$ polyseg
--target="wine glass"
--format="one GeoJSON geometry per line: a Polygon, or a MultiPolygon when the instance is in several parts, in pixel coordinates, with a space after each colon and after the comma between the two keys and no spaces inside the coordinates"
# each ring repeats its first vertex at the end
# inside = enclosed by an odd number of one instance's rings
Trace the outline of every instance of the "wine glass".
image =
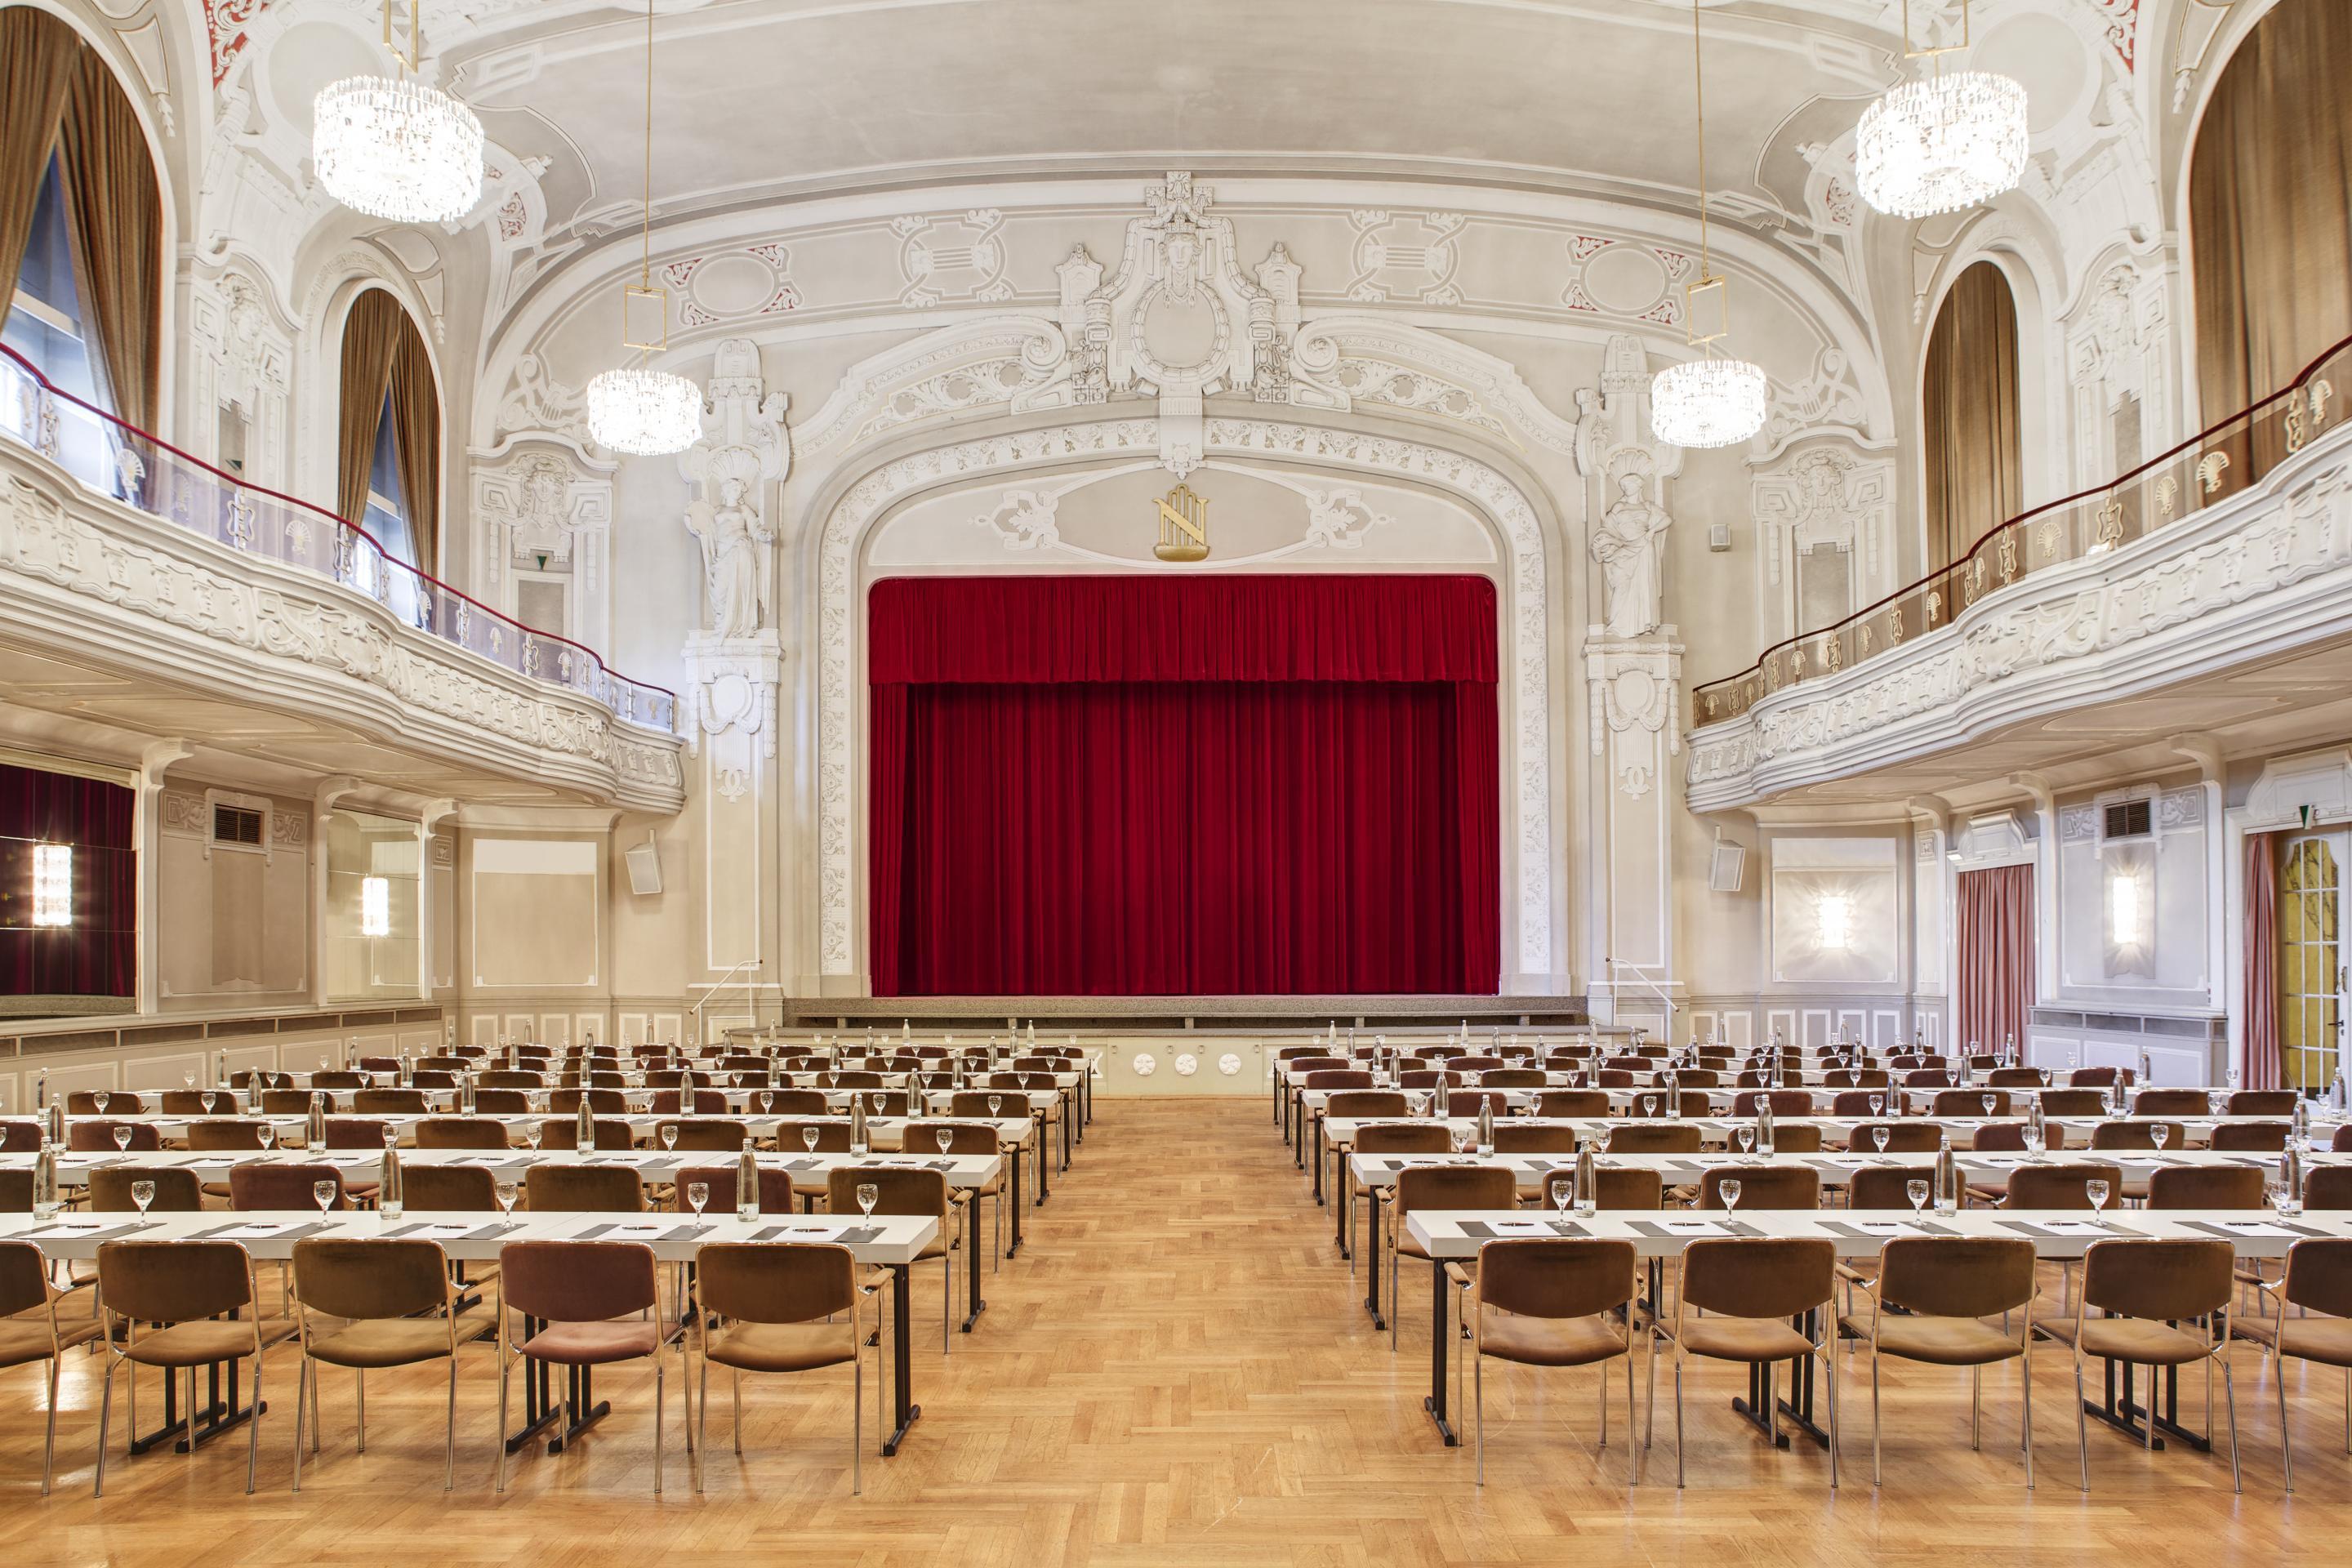
{"type": "Polygon", "coordinates": [[[1571,1173],[1554,1173],[1549,1179],[1548,1185],[1552,1198],[1562,1219],[1566,1220],[1575,1197],[1575,1183],[1571,1173]]]}
{"type": "Polygon", "coordinates": [[[1654,1094],[1644,1093],[1641,1098],[1643,1117],[1650,1117],[1655,1114],[1659,1098],[1654,1094]]]}
{"type": "Polygon", "coordinates": [[[698,1220],[702,1217],[703,1212],[709,1197],[709,1189],[707,1182],[698,1181],[688,1183],[686,1189],[686,1197],[694,1215],[698,1220]]]}
{"type": "Polygon", "coordinates": [[[2159,1121],[2150,1125],[2149,1131],[2151,1142],[2156,1149],[2160,1152],[2165,1148],[2168,1141],[2169,1133],[2168,1124],[2159,1121]]]}
{"type": "Polygon", "coordinates": [[[953,1142],[953,1128],[942,1125],[932,1130],[939,1152],[943,1156],[947,1155],[953,1142]]]}
{"type": "Polygon", "coordinates": [[[1742,1159],[1752,1155],[1756,1141],[1756,1129],[1750,1124],[1743,1124],[1737,1128],[1735,1135],[1740,1149],[1742,1159]]]}
{"type": "Polygon", "coordinates": [[[1871,1136],[1877,1151],[1882,1155],[1886,1152],[1890,1140],[1891,1129],[1881,1123],[1872,1129],[1871,1136]]]}
{"type": "Polygon", "coordinates": [[[772,1091],[763,1089],[757,1093],[761,1114],[772,1113],[773,1098],[772,1091]]]}
{"type": "Polygon", "coordinates": [[[513,1209],[520,1192],[520,1184],[512,1180],[499,1180],[495,1184],[495,1196],[503,1215],[510,1218],[513,1209]]]}
{"type": "Polygon", "coordinates": [[[1915,1217],[1922,1213],[1930,1194],[1930,1184],[1927,1179],[1914,1178],[1906,1182],[1905,1190],[1906,1195],[1915,1210],[1915,1217]]]}
{"type": "Polygon", "coordinates": [[[524,1136],[528,1148],[534,1152],[539,1152],[542,1145],[545,1131],[543,1123],[534,1120],[527,1122],[524,1129],[524,1136]]]}
{"type": "Polygon", "coordinates": [[[156,1188],[153,1180],[142,1178],[132,1182],[131,1185],[131,1195],[139,1214],[138,1226],[146,1226],[148,1210],[155,1196],[156,1188]]]}
{"type": "Polygon", "coordinates": [[[987,1102],[991,1117],[995,1118],[1000,1114],[1003,1104],[1003,1098],[1000,1094],[991,1093],[988,1098],[987,1102]]]}
{"type": "Polygon", "coordinates": [[[183,1071],[183,1081],[184,1089],[193,1089],[195,1074],[192,1071],[183,1071]]]}
{"type": "Polygon", "coordinates": [[[102,1117],[106,1114],[111,1100],[110,1091],[100,1090],[93,1093],[92,1101],[97,1114],[102,1117]]]}
{"type": "Polygon", "coordinates": [[[259,1147],[266,1152],[274,1149],[277,1140],[277,1130],[274,1124],[264,1120],[257,1126],[256,1134],[259,1147]]]}
{"type": "Polygon", "coordinates": [[[820,1129],[814,1124],[802,1126],[801,1136],[805,1152],[811,1153],[814,1152],[821,1135],[820,1129]]]}
{"type": "Polygon", "coordinates": [[[1998,1103],[1997,1097],[1991,1093],[1986,1093],[1980,1098],[1984,1114],[1989,1119],[1995,1115],[1998,1103]]]}
{"type": "Polygon", "coordinates": [[[1885,1094],[1881,1093],[1874,1093],[1870,1096],[1869,1102],[1872,1116],[1875,1118],[1884,1114],[1886,1100],[1885,1094]]]}
{"type": "Polygon", "coordinates": [[[2273,1185],[2272,1200],[2278,1214],[2283,1217],[2297,1215],[2303,1211],[2303,1194],[2282,1179],[2273,1185]]]}
{"type": "Polygon", "coordinates": [[[2052,1086],[2053,1079],[2053,1075],[2051,1068],[2044,1067],[2038,1069],[2042,1087],[2047,1089],[2052,1086]]]}
{"type": "Polygon", "coordinates": [[[658,1131],[659,1140],[666,1152],[674,1152],[677,1142],[678,1130],[675,1123],[663,1123],[658,1131]]]}
{"type": "MultiPolygon", "coordinates": [[[[2084,1181],[2085,1194],[2092,1205],[2095,1213],[2102,1215],[2110,1194],[2111,1183],[2104,1178],[2095,1178],[2084,1181]]],[[[2104,1224],[2103,1216],[2099,1223],[2104,1224]]]]}
{"type": "Polygon", "coordinates": [[[339,1184],[331,1178],[314,1181],[311,1190],[312,1199],[323,1215],[331,1208],[338,1194],[339,1184]]]}
{"type": "Polygon", "coordinates": [[[1718,1193],[1727,1215],[1735,1210],[1743,1191],[1743,1183],[1737,1179],[1725,1179],[1718,1184],[1718,1193]]]}
{"type": "Polygon", "coordinates": [[[877,1117],[882,1115],[885,1104],[885,1095],[879,1091],[870,1093],[868,1097],[869,1114],[877,1117]]]}
{"type": "Polygon", "coordinates": [[[878,1186],[872,1183],[860,1183],[856,1189],[856,1197],[863,1215],[870,1219],[878,1199],[878,1186]]]}
{"type": "Polygon", "coordinates": [[[127,1152],[131,1134],[131,1129],[128,1123],[117,1123],[111,1130],[111,1137],[119,1152],[127,1152]]]}

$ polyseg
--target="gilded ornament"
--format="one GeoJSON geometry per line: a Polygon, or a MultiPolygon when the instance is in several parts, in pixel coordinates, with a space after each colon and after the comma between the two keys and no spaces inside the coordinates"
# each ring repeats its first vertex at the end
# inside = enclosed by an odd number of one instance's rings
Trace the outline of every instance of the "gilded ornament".
{"type": "Polygon", "coordinates": [[[2000,578],[2004,584],[2012,582],[2017,574],[2018,563],[2017,531],[2013,528],[2003,531],[1999,544],[2000,578]]]}
{"type": "MultiPolygon", "coordinates": [[[[1890,647],[1897,646],[1904,640],[1905,629],[1902,607],[1898,605],[1888,608],[1888,632],[1890,647]]],[[[1931,604],[1934,597],[1931,594],[1931,604]]]]}
{"type": "Polygon", "coordinates": [[[2231,464],[2227,452],[2215,451],[2209,453],[2199,461],[2196,470],[2207,494],[2216,493],[2220,488],[2221,475],[2231,464]]]}
{"type": "Polygon", "coordinates": [[[1931,629],[1936,624],[1943,606],[1943,597],[1940,592],[1931,590],[1927,596],[1926,625],[1931,629]]]}
{"type": "Polygon", "coordinates": [[[2174,514],[2179,488],[2178,480],[2169,475],[2158,480],[2156,491],[2161,517],[2168,521],[2174,514]]]}
{"type": "Polygon", "coordinates": [[[1843,667],[1842,646],[1836,634],[1832,632],[1824,635],[1822,641],[1822,660],[1827,672],[1834,674],[1843,667]]]}
{"type": "Polygon", "coordinates": [[[1867,621],[1856,624],[1857,651],[1857,659],[1865,659],[1870,656],[1873,647],[1873,633],[1867,621]]]}
{"type": "Polygon", "coordinates": [[[2116,548],[2124,540],[2124,509],[2120,500],[2111,493],[2109,500],[2096,513],[2097,522],[2095,550],[2105,551],[2116,548]]]}

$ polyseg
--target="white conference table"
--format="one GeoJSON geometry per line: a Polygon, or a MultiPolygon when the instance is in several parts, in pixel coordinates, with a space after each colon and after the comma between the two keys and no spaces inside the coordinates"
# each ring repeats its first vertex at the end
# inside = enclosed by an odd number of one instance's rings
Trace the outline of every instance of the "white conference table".
{"type": "MultiPolygon", "coordinates": [[[[1486,1241],[1524,1237],[1608,1238],[1630,1241],[1639,1258],[1657,1268],[1676,1258],[1693,1239],[1749,1237],[1826,1238],[1841,1258],[1875,1257],[1888,1239],[1914,1236],[2026,1238],[2044,1260],[2079,1259],[2095,1243],[2119,1239],[2222,1239],[2243,1259],[2276,1259],[2302,1238],[2352,1238],[2352,1212],[2305,1213],[2287,1219],[2266,1213],[2131,1210],[2115,1217],[2087,1216],[2080,1211],[1961,1210],[1956,1214],[1908,1217],[1856,1215],[1850,1211],[1754,1211],[1734,1215],[1613,1212],[1564,1218],[1523,1211],[1415,1211],[1405,1217],[1408,1230],[1433,1259],[1431,1391],[1423,1402],[1447,1447],[1460,1442],[1449,1421],[1447,1377],[1453,1321],[1444,1262],[1474,1257],[1486,1241]]],[[[1811,1362],[1809,1355],[1780,1408],[1782,1417],[1822,1441],[1826,1437],[1812,1422],[1811,1362]]],[[[2112,1371],[2104,1405],[2084,1402],[2086,1413],[2136,1435],[2130,1367],[2126,1367],[2119,1410],[2112,1371]]],[[[1768,1372],[1752,1370],[1748,1399],[1734,1406],[1760,1426],[1770,1387],[1768,1372]]],[[[2147,1415],[2160,1429],[2199,1443],[2202,1438],[2179,1427],[2170,1408],[2159,1415],[2151,1386],[2147,1415]]]]}
{"type": "MultiPolygon", "coordinates": [[[[48,1222],[16,1214],[0,1215],[0,1240],[28,1240],[55,1261],[89,1261],[107,1240],[234,1240],[258,1261],[290,1259],[296,1241],[314,1237],[353,1238],[407,1237],[436,1241],[454,1262],[494,1260],[504,1245],[524,1241],[626,1241],[646,1244],[661,1264],[688,1265],[705,1245],[732,1241],[845,1245],[859,1263],[890,1269],[897,1300],[892,1334],[896,1426],[881,1451],[894,1456],[921,1410],[912,1398],[909,1268],[940,1232],[936,1218],[921,1215],[780,1215],[741,1220],[729,1215],[625,1216],[588,1213],[515,1214],[407,1214],[390,1217],[373,1211],[247,1213],[232,1215],[210,1212],[152,1216],[142,1224],[133,1216],[67,1215],[48,1222]]],[[[562,1417],[563,1408],[550,1397],[548,1368],[541,1363],[526,1376],[525,1426],[506,1439],[512,1453],[562,1417]]],[[[191,1412],[194,1440],[201,1441],[251,1414],[236,1407],[236,1363],[231,1362],[226,1400],[215,1400],[211,1412],[191,1412]]],[[[574,1370],[569,1402],[575,1422],[554,1439],[560,1447],[604,1413],[594,1402],[588,1368],[574,1370]]],[[[167,1379],[166,1429],[175,1422],[168,1392],[175,1380],[167,1379]]]]}

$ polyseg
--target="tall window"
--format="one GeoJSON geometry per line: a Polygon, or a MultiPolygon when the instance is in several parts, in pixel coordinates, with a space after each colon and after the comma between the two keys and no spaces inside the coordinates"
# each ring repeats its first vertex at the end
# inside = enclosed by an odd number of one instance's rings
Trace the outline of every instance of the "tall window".
{"type": "Polygon", "coordinates": [[[346,319],[341,342],[339,488],[339,514],[365,528],[392,557],[429,574],[436,571],[440,455],[439,406],[429,359],[415,324],[397,300],[383,289],[369,289],[355,298],[346,319]]]}
{"type": "MultiPolygon", "coordinates": [[[[0,339],[61,391],[112,413],[101,355],[93,353],[85,326],[86,314],[76,281],[58,161],[53,155],[45,168],[31,216],[30,229],[0,339]]],[[[58,405],[59,458],[71,471],[87,474],[104,471],[108,439],[106,424],[67,403],[58,405]]],[[[20,400],[8,398],[0,416],[13,422],[24,416],[20,400]]],[[[30,441],[37,432],[13,429],[12,433],[30,441]]]]}
{"type": "MultiPolygon", "coordinates": [[[[2204,112],[2191,157],[2189,209],[2202,424],[2211,426],[2290,383],[2313,359],[2352,332],[2352,98],[2342,88],[2352,73],[2352,8],[2336,0],[2284,0],[2256,25],[2229,61],[2204,112]]],[[[2220,477],[2226,489],[2260,476],[2284,454],[2283,433],[2268,426],[2252,438],[2221,443],[2232,458],[2220,477]]]]}
{"type": "Polygon", "coordinates": [[[1939,309],[1928,342],[1923,384],[1926,482],[1925,512],[1928,568],[1935,571],[1961,560],[1979,537],[2022,510],[2017,315],[2007,280],[1996,266],[1980,260],[1961,272],[1939,309]]]}
{"type": "Polygon", "coordinates": [[[2277,950],[2278,1028],[2283,1087],[2317,1089],[2331,1083],[2336,1070],[2341,1041],[2344,973],[2340,919],[2345,890],[2341,874],[2347,836],[2340,830],[2306,836],[2283,837],[2279,850],[2275,917],[2277,950]]]}

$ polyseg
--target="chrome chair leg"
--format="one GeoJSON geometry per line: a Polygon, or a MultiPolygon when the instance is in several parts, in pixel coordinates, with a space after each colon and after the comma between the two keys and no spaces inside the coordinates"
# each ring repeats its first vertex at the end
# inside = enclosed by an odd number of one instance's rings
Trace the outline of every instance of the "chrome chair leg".
{"type": "Polygon", "coordinates": [[[44,1468],[41,1493],[45,1497],[51,1494],[53,1479],[58,1399],[58,1382],[61,1370],[61,1356],[52,1356],[49,1360],[44,1468]]]}
{"type": "Polygon", "coordinates": [[[1681,1489],[1685,1484],[1683,1371],[1681,1357],[1677,1353],[1674,1370],[1674,1393],[1677,1471],[1676,1487],[1681,1489]]]}
{"type": "MultiPolygon", "coordinates": [[[[457,1386],[457,1361],[454,1353],[450,1358],[450,1364],[446,1397],[445,1440],[445,1492],[454,1490],[455,1457],[456,1453],[455,1428],[457,1386]]],[[[298,1427],[298,1451],[299,1447],[298,1427]]]]}
{"type": "MultiPolygon", "coordinates": [[[[258,1437],[263,1409],[263,1354],[257,1347],[252,1357],[251,1412],[247,1417],[248,1432],[248,1469],[246,1493],[249,1496],[254,1494],[257,1462],[258,1437]]],[[[188,1436],[192,1455],[195,1445],[195,1407],[192,1397],[188,1409],[188,1436]]]]}
{"type": "Polygon", "coordinates": [[[310,1410],[310,1381],[309,1358],[306,1354],[297,1367],[297,1405],[295,1415],[295,1442],[293,1446],[293,1462],[291,1491],[298,1495],[301,1489],[301,1470],[306,1415],[310,1410]]]}
{"type": "Polygon", "coordinates": [[[2033,1459],[2032,1384],[2030,1335],[2025,1349],[2020,1359],[2023,1396],[2023,1415],[2021,1427],[2021,1447],[2023,1454],[2026,1482],[2029,1490],[2034,1489],[2033,1459]]]}
{"type": "Polygon", "coordinates": [[[1483,1366],[1485,1356],[1480,1354],[1474,1364],[1475,1453],[1475,1484],[1484,1487],[1484,1419],[1483,1398],[1483,1366]]]}
{"type": "Polygon", "coordinates": [[[101,1497],[106,1462],[107,1443],[110,1428],[112,1384],[117,1357],[110,1343],[104,1350],[108,1362],[102,1386],[100,1424],[99,1431],[93,1489],[93,1498],[101,1497]]]}
{"type": "Polygon", "coordinates": [[[2231,1434],[2231,1449],[2233,1492],[2242,1493],[2242,1484],[2237,1424],[2235,1413],[2233,1372],[2228,1354],[2228,1344],[2225,1340],[2221,1347],[2225,1404],[2231,1434]]]}
{"type": "Polygon", "coordinates": [[[2078,1428],[2078,1454],[2080,1468],[2080,1489],[2086,1493],[2088,1489],[2087,1455],[2087,1426],[2085,1412],[2082,1358],[2078,1348],[2074,1360],[2074,1378],[2076,1389],[2076,1410],[2078,1428]]]}
{"type": "Polygon", "coordinates": [[[2274,1346],[2272,1357],[2281,1425],[2282,1454],[2284,1492],[2291,1495],[2294,1490],[2292,1465],[2292,1450],[2288,1407],[2284,1384],[2284,1366],[2283,1354],[2274,1346]]]}

